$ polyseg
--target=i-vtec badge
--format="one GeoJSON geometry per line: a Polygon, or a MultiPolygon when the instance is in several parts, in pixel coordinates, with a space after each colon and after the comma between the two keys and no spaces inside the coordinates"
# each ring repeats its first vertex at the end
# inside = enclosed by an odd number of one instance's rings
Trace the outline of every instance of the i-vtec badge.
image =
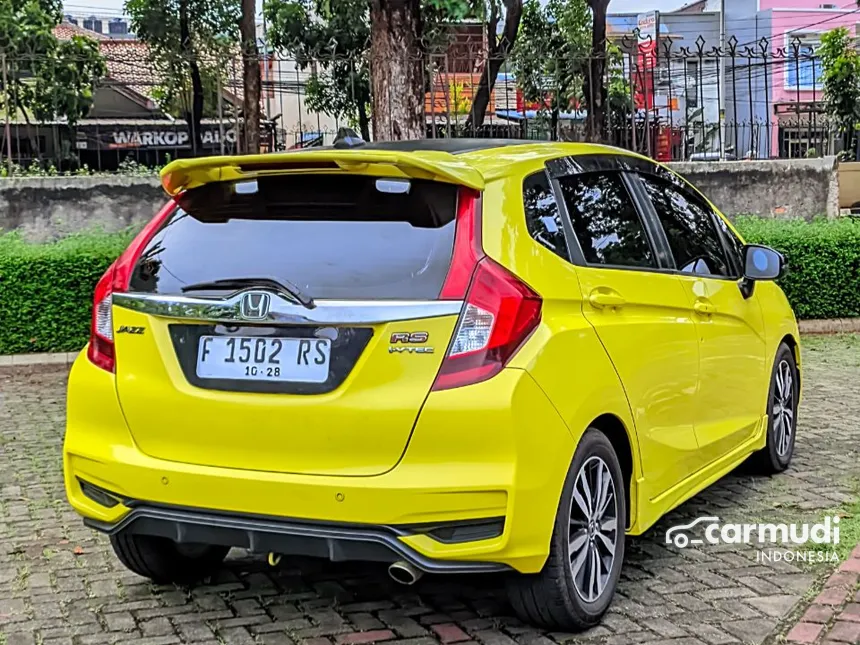
{"type": "Polygon", "coordinates": [[[419,347],[397,346],[389,346],[389,353],[399,353],[422,354],[431,354],[435,351],[433,347],[419,347]]]}
{"type": "Polygon", "coordinates": [[[417,347],[411,345],[421,344],[426,343],[429,339],[429,334],[426,332],[397,332],[391,334],[390,341],[389,353],[429,354],[434,353],[434,348],[429,346],[417,347]]]}

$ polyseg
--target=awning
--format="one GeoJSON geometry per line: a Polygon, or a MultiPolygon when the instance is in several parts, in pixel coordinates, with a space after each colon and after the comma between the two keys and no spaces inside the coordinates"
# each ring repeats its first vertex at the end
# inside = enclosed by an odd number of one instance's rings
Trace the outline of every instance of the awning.
{"type": "MultiPolygon", "coordinates": [[[[536,110],[527,110],[523,111],[509,110],[497,110],[495,116],[513,121],[519,121],[548,116],[548,112],[541,113],[536,110]]],[[[584,121],[587,115],[584,111],[577,111],[575,112],[560,112],[558,118],[561,120],[584,121]]]]}

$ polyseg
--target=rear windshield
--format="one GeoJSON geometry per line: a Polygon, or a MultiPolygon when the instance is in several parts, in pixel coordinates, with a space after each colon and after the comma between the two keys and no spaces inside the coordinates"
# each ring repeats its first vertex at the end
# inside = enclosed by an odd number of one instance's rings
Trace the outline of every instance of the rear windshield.
{"type": "Polygon", "coordinates": [[[179,198],[179,206],[146,247],[133,273],[130,288],[140,292],[179,294],[190,285],[224,279],[249,278],[271,278],[289,281],[316,299],[437,299],[450,266],[453,249],[457,187],[439,182],[342,175],[283,175],[242,182],[210,184],[187,192],[179,198]]]}

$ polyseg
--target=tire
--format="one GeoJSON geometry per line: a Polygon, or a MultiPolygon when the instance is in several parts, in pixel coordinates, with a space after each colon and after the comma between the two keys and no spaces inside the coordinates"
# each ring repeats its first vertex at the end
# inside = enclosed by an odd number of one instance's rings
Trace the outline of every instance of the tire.
{"type": "Polygon", "coordinates": [[[167,538],[132,534],[121,532],[110,537],[113,549],[118,558],[126,568],[159,584],[190,584],[208,577],[217,571],[229,551],[229,547],[205,545],[180,545],[167,538]]]}
{"type": "Polygon", "coordinates": [[[569,468],[556,515],[548,559],[540,573],[531,575],[515,575],[508,583],[508,598],[514,610],[523,621],[551,630],[581,631],[597,624],[611,603],[621,571],[625,548],[626,500],[624,479],[616,453],[607,437],[597,429],[590,428],[582,438],[569,468]],[[580,517],[587,517],[574,497],[574,490],[588,509],[588,503],[584,498],[581,477],[585,472],[595,485],[598,470],[610,476],[609,490],[612,496],[602,516],[605,527],[610,520],[614,509],[615,530],[601,532],[608,539],[615,538],[611,549],[595,532],[595,523],[579,522],[580,517]],[[591,586],[590,568],[594,563],[591,554],[596,550],[600,557],[600,571],[607,572],[596,576],[597,586],[591,586]],[[574,548],[574,554],[579,556],[572,563],[571,546],[568,536],[569,529],[576,541],[585,540],[580,549],[574,548]],[[573,568],[579,562],[578,576],[574,577],[573,568]]]}
{"type": "Polygon", "coordinates": [[[796,435],[799,386],[799,377],[793,350],[782,342],[777,352],[771,376],[767,402],[768,422],[766,446],[752,455],[751,462],[755,470],[763,474],[774,474],[784,471],[789,465],[792,459],[796,435]],[[786,379],[786,374],[791,380],[787,390],[782,384],[786,379]],[[788,429],[788,438],[784,435],[788,429]]]}

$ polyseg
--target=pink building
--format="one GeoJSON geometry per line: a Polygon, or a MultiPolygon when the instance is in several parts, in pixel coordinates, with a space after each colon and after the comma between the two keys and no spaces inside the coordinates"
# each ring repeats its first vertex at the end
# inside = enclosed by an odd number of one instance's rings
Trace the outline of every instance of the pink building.
{"type": "Polygon", "coordinates": [[[727,33],[737,38],[739,52],[748,45],[760,53],[762,38],[768,42],[768,57],[760,59],[757,66],[744,80],[747,88],[736,87],[736,103],[746,104],[734,115],[738,122],[750,123],[750,135],[745,143],[748,150],[762,156],[802,157],[813,147],[818,154],[834,152],[833,132],[822,110],[821,64],[815,55],[821,35],[837,27],[847,27],[852,34],[857,35],[860,12],[856,0],[726,0],[727,33]]]}

